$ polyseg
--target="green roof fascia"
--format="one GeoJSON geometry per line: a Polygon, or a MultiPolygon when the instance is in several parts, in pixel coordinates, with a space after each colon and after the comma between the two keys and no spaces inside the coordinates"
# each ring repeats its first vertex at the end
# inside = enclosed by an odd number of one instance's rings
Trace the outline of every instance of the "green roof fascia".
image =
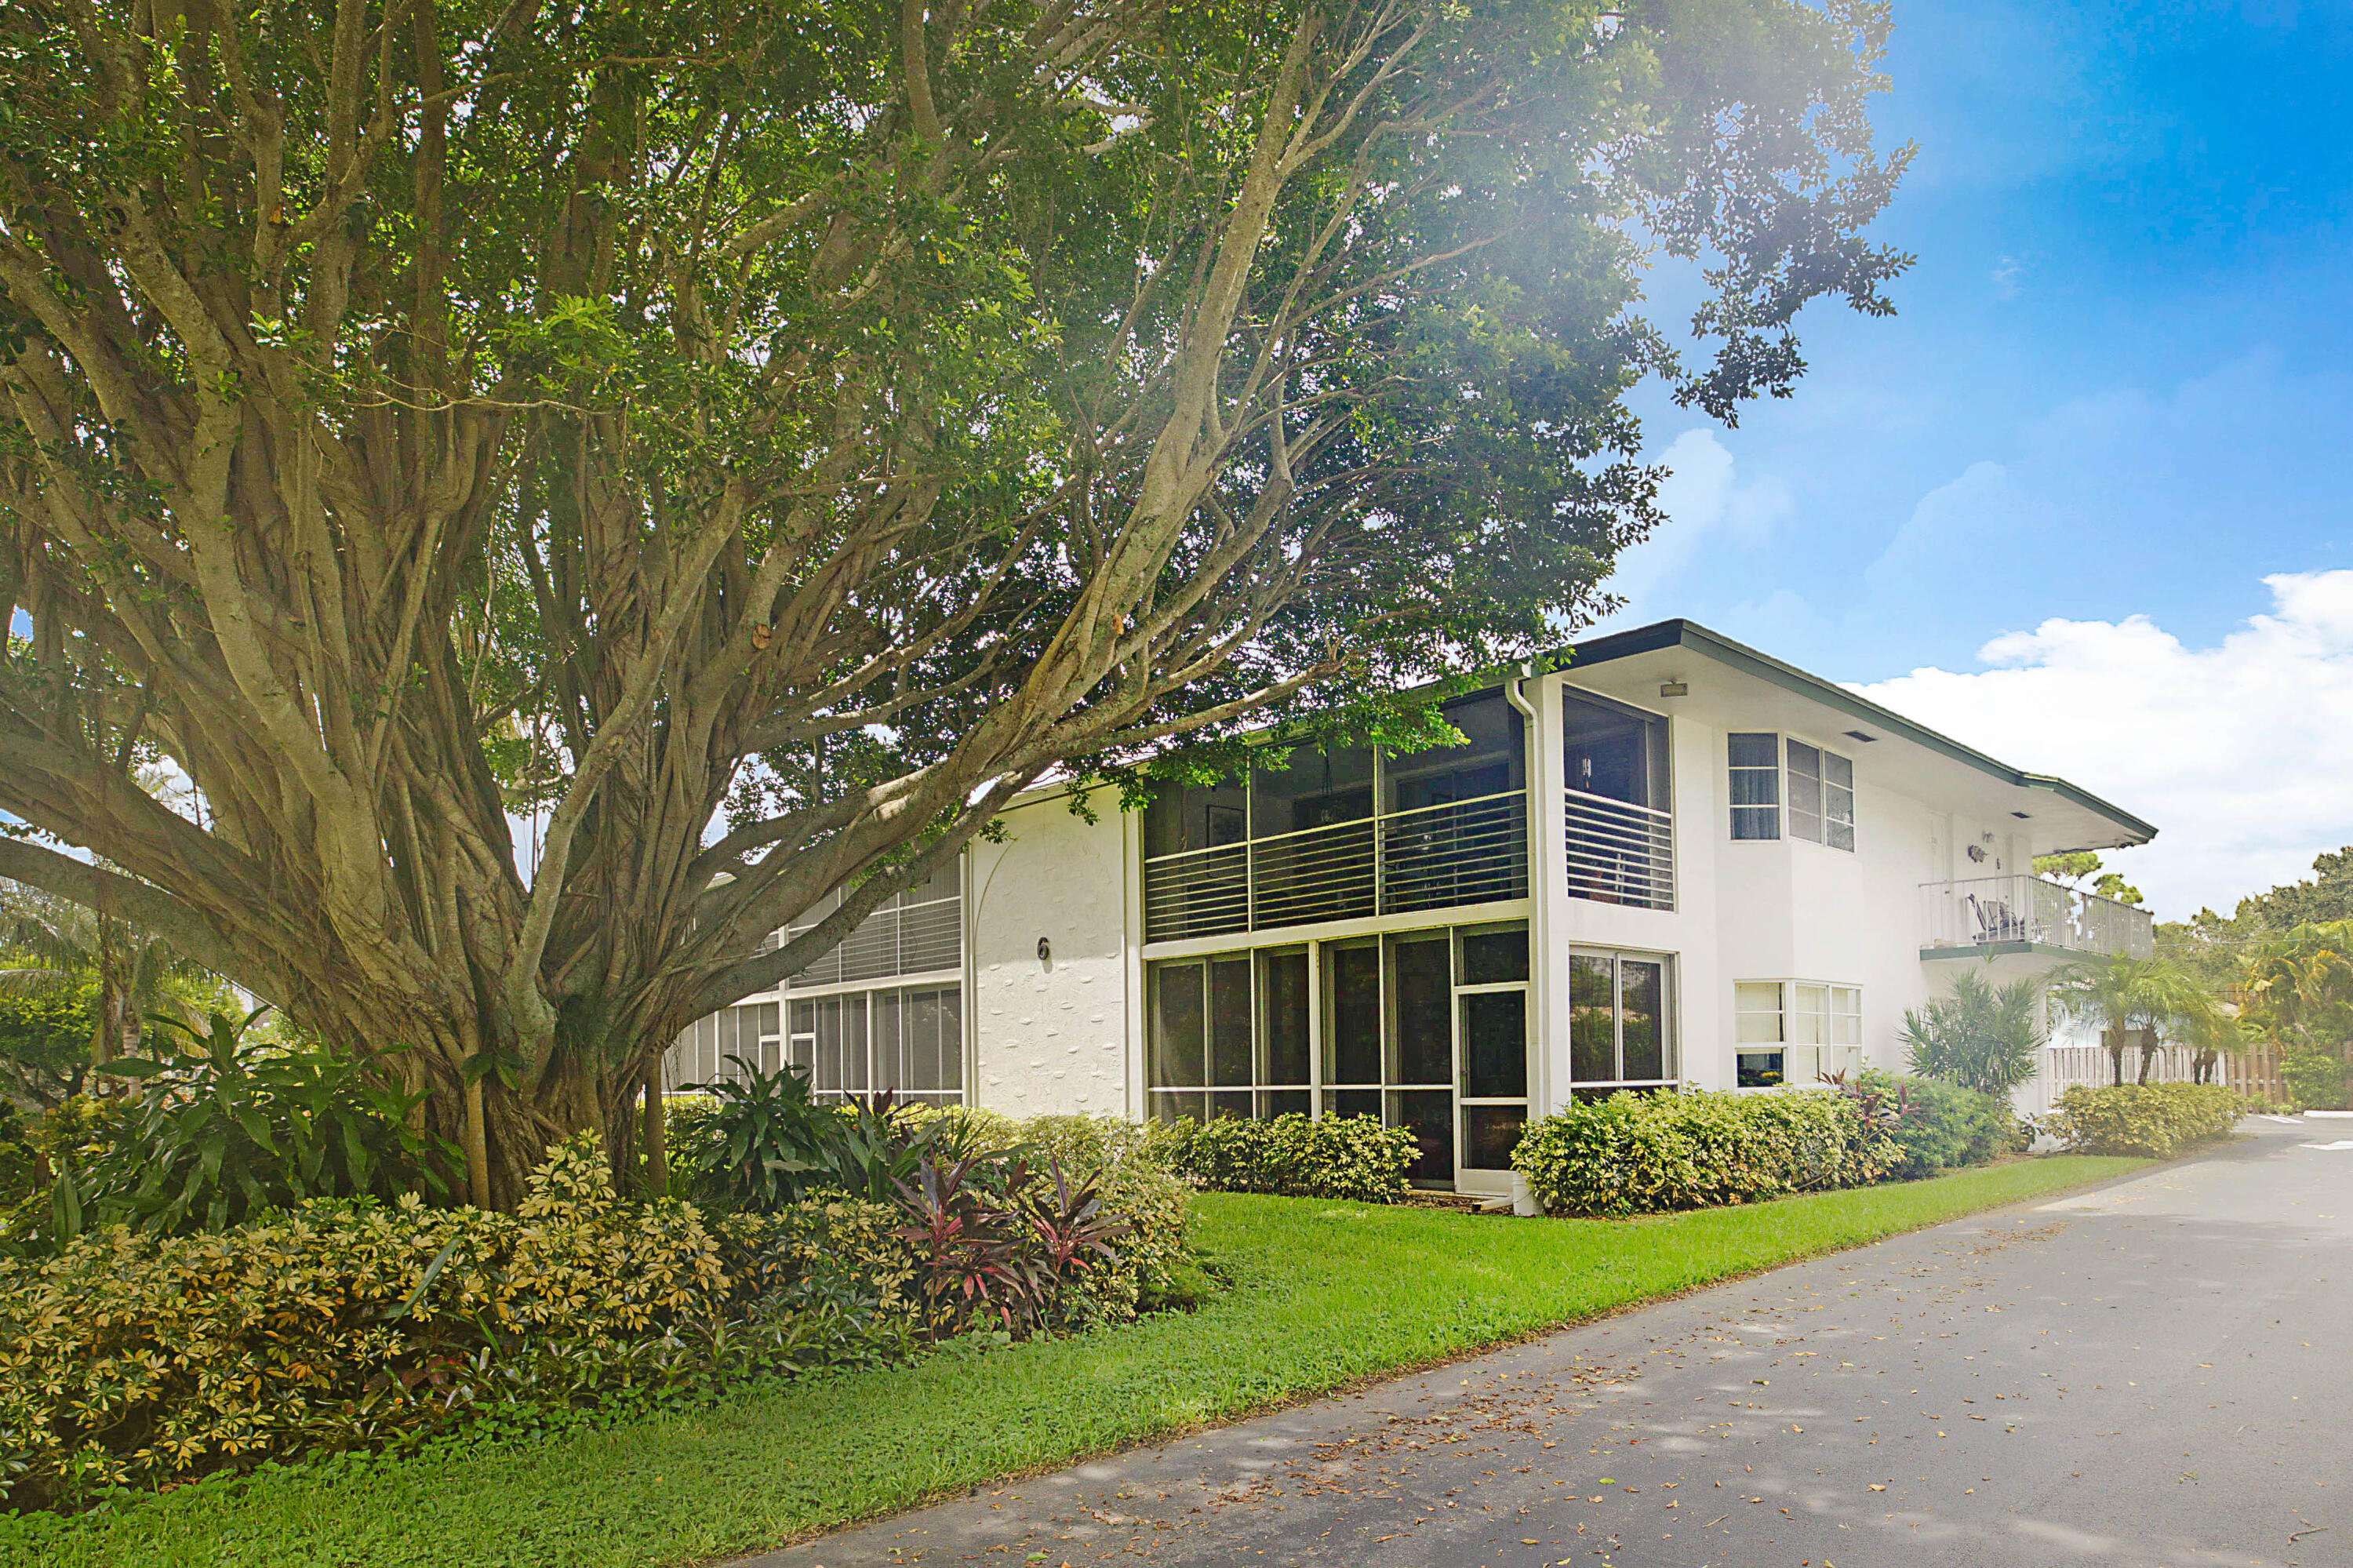
{"type": "Polygon", "coordinates": [[[2049,943],[2022,940],[2013,940],[1965,946],[1925,947],[1919,950],[1922,962],[1964,959],[1985,960],[2006,956],[2044,956],[2071,959],[2101,955],[2049,943]]]}
{"type": "Polygon", "coordinates": [[[1856,719],[1882,726],[1922,747],[2014,787],[2045,790],[2108,820],[2144,843],[2158,834],[2157,827],[2060,778],[2024,772],[1872,702],[1841,686],[1809,673],[1688,620],[1677,619],[1574,644],[1566,651],[1567,671],[1675,647],[1687,648],[1796,694],[1822,704],[1856,719]]]}

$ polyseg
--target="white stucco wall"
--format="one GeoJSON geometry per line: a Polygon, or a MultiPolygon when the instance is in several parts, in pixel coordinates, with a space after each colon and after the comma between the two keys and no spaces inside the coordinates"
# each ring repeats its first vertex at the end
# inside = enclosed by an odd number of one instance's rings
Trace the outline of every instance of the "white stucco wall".
{"type": "Polygon", "coordinates": [[[1013,1115],[1133,1113],[1129,1088],[1128,833],[1113,791],[1098,795],[1099,821],[1090,825],[1058,795],[1009,809],[1004,818],[1008,837],[1002,844],[976,842],[969,852],[966,916],[970,949],[973,1103],[1013,1115]],[[1050,942],[1050,960],[1041,964],[1037,950],[1040,937],[1050,942]]]}

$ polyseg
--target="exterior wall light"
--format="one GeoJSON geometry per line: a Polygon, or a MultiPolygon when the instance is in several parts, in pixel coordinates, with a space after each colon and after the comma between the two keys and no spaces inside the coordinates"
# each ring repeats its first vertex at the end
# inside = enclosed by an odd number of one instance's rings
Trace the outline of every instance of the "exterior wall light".
{"type": "Polygon", "coordinates": [[[1662,697],[1679,697],[1688,695],[1690,687],[1687,683],[1680,680],[1671,680],[1662,683],[1659,689],[1659,694],[1662,697]]]}

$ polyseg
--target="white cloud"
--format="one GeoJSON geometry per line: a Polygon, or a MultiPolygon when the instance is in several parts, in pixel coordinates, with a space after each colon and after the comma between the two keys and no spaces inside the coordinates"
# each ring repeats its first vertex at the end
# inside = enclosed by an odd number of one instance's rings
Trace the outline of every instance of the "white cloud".
{"type": "Polygon", "coordinates": [[[1627,609],[1611,625],[1639,624],[1674,612],[1662,607],[1683,574],[1705,547],[1751,548],[1768,540],[1776,524],[1791,515],[1794,504],[1785,485],[1768,476],[1743,482],[1736,477],[1735,460],[1710,428],[1697,427],[1680,433],[1657,460],[1671,471],[1662,484],[1658,500],[1668,519],[1648,538],[1619,557],[1608,586],[1627,601],[1627,609]]]}
{"type": "Polygon", "coordinates": [[[2307,875],[2315,854],[2353,842],[2353,569],[2265,577],[2274,605],[2210,648],[2190,648],[2142,615],[2114,622],[2049,620],[2034,630],[1998,636],[1979,652],[1987,669],[1957,673],[1931,668],[1856,689],[1890,707],[2024,768],[2058,774],[2158,825],[2154,844],[2114,858],[2165,918],[2179,918],[2207,905],[2227,913],[2242,895],[2307,875]]]}

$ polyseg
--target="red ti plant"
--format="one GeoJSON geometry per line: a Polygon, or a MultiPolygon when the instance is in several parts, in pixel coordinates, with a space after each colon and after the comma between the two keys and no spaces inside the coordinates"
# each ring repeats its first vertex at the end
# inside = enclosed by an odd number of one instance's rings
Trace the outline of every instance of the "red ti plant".
{"type": "Polygon", "coordinates": [[[926,1329],[942,1337],[976,1316],[996,1319],[1009,1333],[1023,1334],[1041,1317],[1054,1277],[1039,1253],[1035,1237],[1018,1214],[1018,1191],[1029,1178],[1018,1164],[1007,1171],[1008,1195],[1001,1199],[971,1178],[987,1159],[975,1154],[944,1167],[927,1157],[918,1161],[913,1181],[894,1181],[902,1208],[911,1221],[894,1233],[917,1251],[926,1329]]]}
{"type": "Polygon", "coordinates": [[[1119,1256],[1109,1242],[1134,1230],[1131,1221],[1106,1212],[1100,1189],[1101,1171],[1075,1184],[1068,1177],[1056,1158],[1050,1155],[1050,1189],[1025,1195],[1021,1202],[1025,1217],[1057,1282],[1063,1281],[1100,1261],[1116,1262],[1119,1256]]]}

